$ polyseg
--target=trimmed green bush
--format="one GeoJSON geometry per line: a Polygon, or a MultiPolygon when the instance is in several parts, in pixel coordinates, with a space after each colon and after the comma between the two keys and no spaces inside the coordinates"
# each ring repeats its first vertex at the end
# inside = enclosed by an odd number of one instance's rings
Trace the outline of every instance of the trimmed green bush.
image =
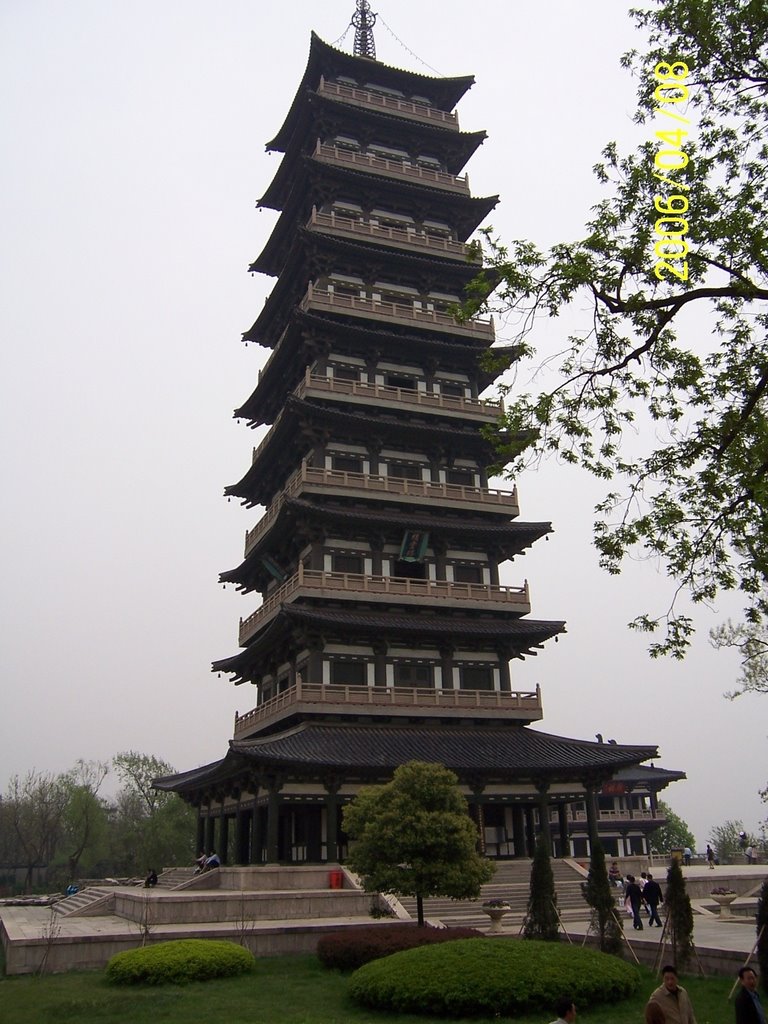
{"type": "Polygon", "coordinates": [[[490,1016],[513,1016],[531,1012],[552,1013],[555,1000],[567,994],[578,1004],[592,1006],[626,999],[639,987],[640,975],[634,967],[612,956],[589,949],[534,940],[484,939],[458,941],[400,952],[386,958],[373,961],[358,969],[350,978],[349,993],[354,1002],[373,1009],[451,1017],[490,1016]]]}
{"type": "Polygon", "coordinates": [[[254,969],[254,957],[249,951],[232,942],[220,940],[186,939],[155,944],[119,953],[112,957],[106,967],[106,977],[108,982],[116,984],[150,984],[181,983],[240,975],[254,969]]]}
{"type": "Polygon", "coordinates": [[[396,952],[427,945],[463,939],[484,937],[482,932],[471,928],[445,928],[419,927],[414,924],[404,923],[379,927],[355,926],[323,936],[317,946],[317,956],[325,968],[351,971],[373,960],[388,956],[396,952]]]}

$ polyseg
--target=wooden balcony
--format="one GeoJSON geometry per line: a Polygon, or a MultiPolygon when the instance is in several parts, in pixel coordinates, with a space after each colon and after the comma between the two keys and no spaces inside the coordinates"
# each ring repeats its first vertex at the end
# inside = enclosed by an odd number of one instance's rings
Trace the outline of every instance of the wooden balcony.
{"type": "Polygon", "coordinates": [[[305,493],[314,493],[348,498],[389,499],[404,504],[423,505],[439,505],[469,512],[501,512],[511,518],[519,515],[517,488],[507,491],[488,488],[413,480],[311,467],[303,462],[301,468],[289,478],[283,490],[256,525],[245,535],[245,553],[246,557],[276,519],[286,498],[305,493]]]}
{"type": "Polygon", "coordinates": [[[242,715],[235,714],[234,739],[243,738],[265,722],[300,712],[320,711],[324,713],[380,715],[390,715],[399,709],[410,717],[471,718],[506,719],[533,721],[542,718],[542,701],[539,687],[534,691],[514,691],[510,692],[392,687],[343,686],[299,683],[242,715]]]}
{"type": "Polygon", "coordinates": [[[313,209],[312,215],[306,225],[308,229],[334,235],[378,242],[414,252],[427,253],[480,265],[482,261],[480,254],[469,256],[470,250],[466,244],[453,239],[430,234],[419,230],[410,230],[385,226],[333,213],[322,213],[313,209]]]}
{"type": "Polygon", "coordinates": [[[396,113],[400,116],[420,122],[458,130],[459,124],[456,112],[449,112],[396,97],[386,96],[360,88],[348,86],[337,82],[328,82],[322,76],[317,91],[321,95],[327,95],[353,105],[376,110],[382,110],[388,113],[396,113]]]}
{"type": "Polygon", "coordinates": [[[332,397],[361,406],[369,406],[374,403],[380,407],[392,409],[406,408],[410,410],[444,415],[449,414],[458,418],[484,424],[494,424],[503,413],[503,402],[494,400],[486,401],[357,381],[349,381],[323,375],[313,374],[307,369],[304,377],[293,393],[299,398],[311,397],[315,398],[332,397]]]}
{"type": "Polygon", "coordinates": [[[423,606],[427,604],[436,609],[459,608],[487,611],[506,611],[524,615],[530,613],[530,598],[527,580],[523,587],[461,583],[358,574],[329,572],[306,569],[300,564],[297,573],[269,594],[260,607],[239,625],[239,642],[242,647],[271,619],[276,615],[283,603],[292,603],[301,599],[357,603],[410,606],[423,606]]]}
{"type": "Polygon", "coordinates": [[[412,303],[406,304],[379,300],[372,297],[339,293],[315,286],[310,282],[307,293],[301,301],[300,308],[304,311],[328,312],[381,323],[389,323],[480,339],[491,344],[495,338],[493,318],[486,320],[476,319],[460,322],[448,313],[420,308],[412,303]]]}
{"type": "MultiPolygon", "coordinates": [[[[631,814],[628,810],[603,810],[598,812],[598,820],[602,822],[622,822],[620,823],[654,821],[659,822],[666,820],[663,814],[655,814],[650,810],[633,810],[631,814]]],[[[569,808],[568,820],[576,824],[586,824],[588,820],[586,812],[582,811],[574,811],[569,808]]]]}
{"type": "Polygon", "coordinates": [[[359,170],[367,170],[379,175],[470,196],[469,176],[458,176],[396,159],[391,159],[318,141],[313,157],[318,161],[339,166],[349,166],[359,170]]]}

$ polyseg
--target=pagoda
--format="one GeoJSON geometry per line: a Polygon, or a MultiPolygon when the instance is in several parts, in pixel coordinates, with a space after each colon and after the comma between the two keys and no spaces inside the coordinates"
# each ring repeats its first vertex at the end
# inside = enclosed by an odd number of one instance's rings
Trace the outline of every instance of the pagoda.
{"type": "MultiPolygon", "coordinates": [[[[209,766],[157,781],[198,807],[198,848],[217,849],[225,863],[338,862],[347,851],[340,810],[363,784],[387,781],[397,766],[411,760],[439,762],[456,771],[478,828],[479,845],[491,857],[530,856],[537,831],[547,835],[554,855],[571,854],[575,802],[592,837],[598,833],[598,797],[602,783],[656,755],[656,747],[595,743],[559,737],[528,728],[543,717],[539,687],[519,689],[510,667],[565,631],[563,622],[533,619],[528,582],[501,584],[499,570],[552,530],[549,522],[520,522],[517,491],[488,486],[494,448],[486,436],[504,410],[486,391],[516,351],[496,343],[492,319],[457,319],[456,308],[480,264],[467,240],[499,199],[472,196],[464,168],[486,133],[462,131],[454,108],[475,80],[424,76],[376,61],[368,4],[358,2],[355,54],[340,51],[312,34],[307,67],[284,123],[266,149],[283,154],[280,166],[258,205],[280,212],[278,221],[251,270],[277,278],[263,309],[243,338],[272,350],[255,386],[234,414],[253,427],[269,427],[245,474],[224,493],[266,511],[246,535],[243,561],[220,578],[260,600],[239,626],[239,652],[214,663],[214,670],[255,688],[254,709],[237,716],[227,756],[209,766]]],[[[645,807],[655,817],[655,797],[645,807]]]]}

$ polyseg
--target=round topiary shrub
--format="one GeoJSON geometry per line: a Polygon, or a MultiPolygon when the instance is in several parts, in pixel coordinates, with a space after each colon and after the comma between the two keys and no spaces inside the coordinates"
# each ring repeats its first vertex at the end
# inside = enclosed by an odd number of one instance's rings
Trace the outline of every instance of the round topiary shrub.
{"type": "Polygon", "coordinates": [[[254,968],[254,957],[249,951],[232,942],[219,940],[187,939],[155,944],[119,953],[112,957],[106,968],[106,979],[113,984],[148,984],[181,983],[233,976],[248,972],[254,968]]]}
{"type": "Polygon", "coordinates": [[[352,926],[324,936],[318,941],[317,956],[325,968],[346,971],[354,970],[372,960],[391,955],[396,952],[421,946],[467,938],[484,938],[483,932],[470,928],[444,928],[422,927],[409,923],[393,923],[382,926],[352,926]]]}
{"type": "Polygon", "coordinates": [[[569,995],[578,1004],[593,1006],[627,998],[638,988],[640,977],[636,969],[613,956],[575,946],[527,940],[473,939],[417,948],[372,961],[357,970],[350,978],[349,991],[354,1002],[373,1009],[451,1017],[488,1016],[512,1016],[533,1012],[550,1013],[558,997],[569,995]]]}

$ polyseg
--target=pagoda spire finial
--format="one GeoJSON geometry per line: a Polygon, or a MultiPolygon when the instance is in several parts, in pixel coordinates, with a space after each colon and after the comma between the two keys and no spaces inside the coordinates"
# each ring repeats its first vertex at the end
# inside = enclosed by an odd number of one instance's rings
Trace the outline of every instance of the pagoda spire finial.
{"type": "Polygon", "coordinates": [[[373,28],[377,17],[376,13],[372,12],[368,0],[356,0],[356,10],[351,20],[355,28],[354,55],[376,60],[375,43],[373,33],[373,28]]]}

